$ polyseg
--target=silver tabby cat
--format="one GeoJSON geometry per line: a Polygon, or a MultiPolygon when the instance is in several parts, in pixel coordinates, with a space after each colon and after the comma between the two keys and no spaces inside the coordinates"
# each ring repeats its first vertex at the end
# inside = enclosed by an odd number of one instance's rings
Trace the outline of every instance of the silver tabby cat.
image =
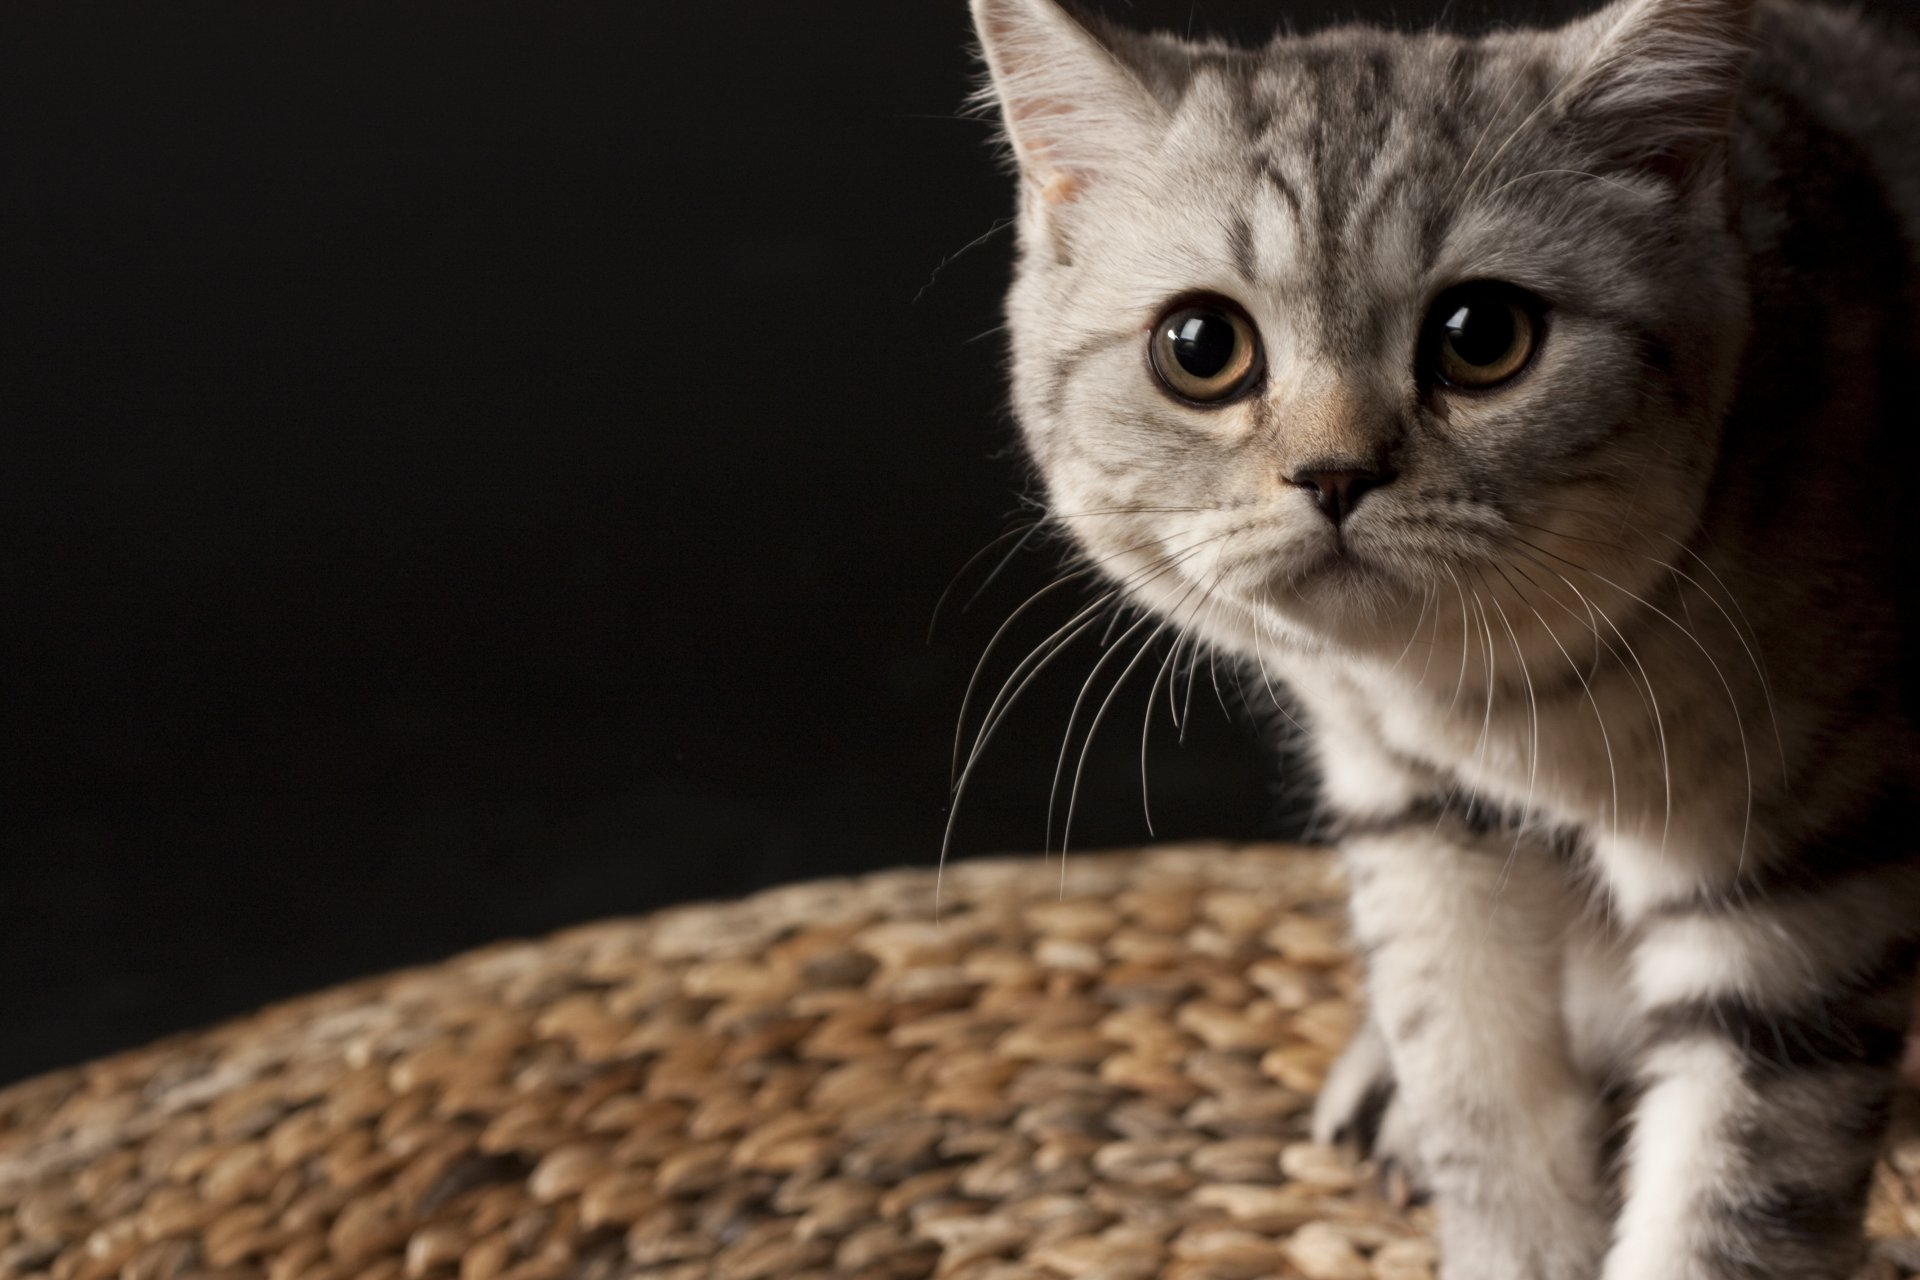
{"type": "Polygon", "coordinates": [[[1170,627],[1289,685],[1305,719],[1351,881],[1354,934],[1368,961],[1371,1024],[1338,1066],[1315,1115],[1321,1137],[1363,1139],[1416,1171],[1440,1206],[1444,1273],[1456,1280],[1824,1280],[1860,1263],[1862,1208],[1892,1099],[1920,944],[1916,703],[1901,648],[1914,520],[1915,236],[1920,233],[1920,57],[1851,15],[1767,0],[1628,0],[1563,29],[1463,38],[1348,28],[1246,50],[1124,31],[1042,0],[973,0],[974,16],[1019,177],[1020,262],[1009,302],[1015,408],[1054,513],[1094,564],[1170,627]],[[1606,1156],[1613,1103],[1630,1111],[1616,1166],[1606,1156]]]}

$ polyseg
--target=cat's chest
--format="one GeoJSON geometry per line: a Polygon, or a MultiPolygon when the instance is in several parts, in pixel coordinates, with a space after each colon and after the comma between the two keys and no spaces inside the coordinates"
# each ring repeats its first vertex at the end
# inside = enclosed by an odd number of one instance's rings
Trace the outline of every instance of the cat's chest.
{"type": "Polygon", "coordinates": [[[1557,735],[1536,731],[1538,708],[1518,709],[1503,701],[1459,699],[1442,704],[1384,682],[1358,684],[1370,713],[1367,719],[1386,747],[1395,754],[1474,789],[1489,792],[1511,805],[1514,790],[1537,789],[1542,765],[1554,776],[1565,771],[1565,741],[1557,735]]]}
{"type": "Polygon", "coordinates": [[[1328,801],[1335,811],[1361,818],[1389,817],[1438,802],[1457,811],[1474,806],[1575,838],[1605,868],[1618,904],[1629,916],[1737,869],[1757,838],[1752,756],[1725,727],[1733,711],[1696,687],[1669,681],[1659,698],[1624,679],[1584,678],[1568,691],[1535,685],[1489,697],[1481,687],[1443,696],[1396,677],[1394,670],[1356,665],[1297,669],[1289,677],[1305,706],[1328,801]]]}
{"type": "Polygon", "coordinates": [[[1328,781],[1350,767],[1353,785],[1363,793],[1370,786],[1411,794],[1465,790],[1507,811],[1533,813],[1559,824],[1585,825],[1606,819],[1623,785],[1636,790],[1651,778],[1641,759],[1625,760],[1590,699],[1507,692],[1492,695],[1473,687],[1439,692],[1396,677],[1395,671],[1344,665],[1296,674],[1294,685],[1309,709],[1328,781]]]}

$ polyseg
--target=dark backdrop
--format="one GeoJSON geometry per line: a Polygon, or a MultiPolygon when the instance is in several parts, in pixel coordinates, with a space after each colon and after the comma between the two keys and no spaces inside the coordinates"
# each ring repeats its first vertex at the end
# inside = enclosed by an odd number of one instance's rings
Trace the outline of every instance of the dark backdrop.
{"type": "MultiPolygon", "coordinates": [[[[124,1045],[303,989],[511,934],[804,876],[935,859],[945,818],[950,745],[969,671],[996,625],[1058,569],[1058,546],[1030,547],[961,614],[992,560],[966,573],[929,641],[936,599],[970,556],[1017,522],[1023,478],[1002,404],[997,300],[1008,272],[1010,185],[988,156],[985,125],[957,114],[972,75],[961,0],[453,3],[149,5],[12,0],[0,7],[0,920],[0,1080],[124,1045]]],[[[1221,711],[1203,675],[1184,748],[1162,712],[1150,758],[1159,835],[1246,835],[1289,822],[1243,710],[1221,711]]],[[[1072,700],[1100,650],[1062,659],[1005,725],[958,824],[957,852],[1040,849],[1048,794],[1072,700]]],[[[1076,847],[1146,838],[1138,781],[1144,678],[1118,700],[1075,816],[1076,847]]],[[[1250,35],[1345,15],[1432,21],[1438,4],[1140,0],[1138,21],[1250,35]]],[[[1449,3],[1451,24],[1566,13],[1568,5],[1449,3]]],[[[1063,615],[1039,610],[1014,628],[995,680],[1063,615]]]]}

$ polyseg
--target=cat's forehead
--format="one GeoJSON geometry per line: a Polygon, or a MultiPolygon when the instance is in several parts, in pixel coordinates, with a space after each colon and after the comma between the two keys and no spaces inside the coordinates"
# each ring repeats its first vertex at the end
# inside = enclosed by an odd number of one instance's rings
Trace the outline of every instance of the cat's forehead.
{"type": "Polygon", "coordinates": [[[1169,284],[1268,298],[1285,307],[1292,322],[1317,331],[1299,337],[1350,351],[1398,341],[1384,330],[1440,278],[1479,271],[1510,275],[1536,242],[1557,234],[1536,215],[1508,218],[1536,193],[1501,185],[1550,163],[1534,130],[1517,128],[1552,94],[1557,73],[1547,52],[1522,40],[1479,40],[1350,29],[1276,42],[1260,51],[1216,51],[1190,57],[1172,97],[1168,134],[1149,180],[1152,192],[1129,191],[1115,212],[1127,231],[1148,247],[1149,271],[1166,268],[1169,284]],[[1183,283],[1171,278],[1183,271],[1206,277],[1183,283]]]}
{"type": "Polygon", "coordinates": [[[1441,143],[1450,152],[1471,149],[1485,126],[1519,119],[1550,97],[1563,72],[1557,46],[1539,33],[1515,32],[1480,38],[1399,32],[1371,27],[1344,27],[1305,37],[1278,37],[1260,50],[1204,52],[1191,57],[1174,105],[1174,114],[1231,106],[1230,126],[1251,143],[1308,150],[1317,163],[1365,154],[1388,144],[1395,135],[1441,143]]]}
{"type": "Polygon", "coordinates": [[[1261,51],[1196,60],[1173,112],[1176,149],[1212,165],[1239,168],[1273,186],[1292,213],[1306,213],[1323,230],[1373,231],[1366,221],[1397,211],[1458,209],[1473,182],[1489,173],[1538,161],[1543,131],[1520,128],[1553,93],[1559,72],[1540,45],[1522,40],[1478,40],[1353,28],[1274,42],[1261,51]]]}

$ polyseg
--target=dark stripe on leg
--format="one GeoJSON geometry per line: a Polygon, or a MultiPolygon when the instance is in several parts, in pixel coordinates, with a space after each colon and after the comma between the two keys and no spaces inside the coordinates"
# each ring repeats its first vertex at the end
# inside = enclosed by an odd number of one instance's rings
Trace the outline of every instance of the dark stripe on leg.
{"type": "Polygon", "coordinates": [[[1825,996],[1774,1005],[1738,995],[1678,1002],[1653,1011],[1648,1017],[1649,1045],[1705,1036],[1730,1040],[1741,1049],[1750,1075],[1765,1076],[1832,1065],[1887,1066],[1898,1060],[1904,1048],[1916,965],[1920,963],[1920,943],[1912,937],[1890,940],[1871,961],[1839,979],[1825,996]]]}

